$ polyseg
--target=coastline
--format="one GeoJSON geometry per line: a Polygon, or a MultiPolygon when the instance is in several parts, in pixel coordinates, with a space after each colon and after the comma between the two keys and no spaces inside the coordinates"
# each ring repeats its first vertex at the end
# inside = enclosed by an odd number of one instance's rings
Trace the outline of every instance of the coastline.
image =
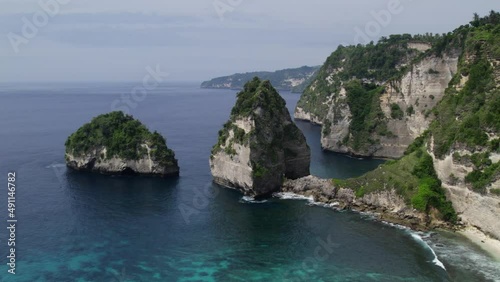
{"type": "Polygon", "coordinates": [[[371,202],[366,199],[356,199],[354,192],[347,189],[335,189],[328,180],[319,178],[313,176],[309,176],[298,180],[286,180],[281,192],[290,193],[296,196],[288,195],[288,199],[292,198],[308,200],[312,204],[332,208],[339,210],[350,210],[362,214],[370,214],[376,220],[382,223],[387,223],[394,224],[406,227],[414,231],[426,232],[439,229],[455,232],[465,237],[488,254],[495,261],[500,262],[500,241],[489,236],[482,231],[475,227],[469,226],[453,225],[433,218],[433,220],[425,215],[417,211],[404,208],[400,209],[396,208],[394,199],[390,200],[390,194],[384,195],[379,195],[380,200],[371,202]],[[384,197],[387,201],[379,201],[384,197]]]}
{"type": "Polygon", "coordinates": [[[466,227],[462,230],[459,230],[458,233],[462,235],[471,241],[490,255],[495,261],[500,262],[500,241],[490,237],[478,229],[474,227],[466,227]]]}

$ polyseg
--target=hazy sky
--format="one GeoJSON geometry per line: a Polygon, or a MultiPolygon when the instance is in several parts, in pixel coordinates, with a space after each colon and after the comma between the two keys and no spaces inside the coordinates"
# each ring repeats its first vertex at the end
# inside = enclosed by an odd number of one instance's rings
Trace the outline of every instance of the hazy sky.
{"type": "Polygon", "coordinates": [[[6,82],[27,81],[139,81],[146,73],[145,67],[159,65],[162,71],[170,73],[169,79],[199,81],[222,75],[257,70],[274,70],[305,65],[321,65],[340,43],[353,44],[368,38],[376,41],[381,36],[397,33],[443,33],[469,22],[474,12],[484,15],[492,9],[500,10],[500,0],[459,1],[455,0],[339,0],[169,0],[0,0],[0,81],[6,82]],[[365,34],[360,37],[359,30],[365,34]],[[40,3],[47,3],[44,8],[40,3]]]}

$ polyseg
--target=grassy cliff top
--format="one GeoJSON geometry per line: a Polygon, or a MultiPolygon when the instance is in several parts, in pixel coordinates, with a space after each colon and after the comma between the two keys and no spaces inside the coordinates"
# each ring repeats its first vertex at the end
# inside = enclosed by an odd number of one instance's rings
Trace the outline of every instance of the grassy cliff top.
{"type": "Polygon", "coordinates": [[[286,114],[286,103],[285,101],[271,84],[269,80],[262,81],[257,76],[250,81],[246,83],[243,90],[237,96],[236,104],[233,108],[231,113],[232,119],[239,117],[247,117],[255,114],[254,112],[259,108],[267,113],[279,115],[286,114]]]}
{"type": "Polygon", "coordinates": [[[419,147],[418,149],[397,161],[390,161],[375,170],[357,178],[342,180],[333,180],[335,185],[342,187],[353,189],[356,193],[356,197],[362,197],[367,194],[388,190],[395,190],[398,194],[402,196],[407,204],[420,211],[429,214],[434,209],[438,211],[442,220],[453,222],[457,221],[457,215],[451,203],[446,199],[445,190],[441,187],[441,183],[434,169],[432,158],[423,147],[419,147]]]}
{"type": "Polygon", "coordinates": [[[227,154],[234,153],[232,149],[232,143],[244,144],[245,145],[265,147],[270,155],[274,155],[274,151],[279,149],[284,139],[289,140],[302,140],[300,131],[291,120],[285,101],[271,84],[268,80],[263,81],[256,77],[246,83],[243,90],[237,94],[237,101],[231,112],[230,119],[219,132],[218,143],[213,147],[212,154],[213,156],[223,148],[230,135],[230,131],[233,131],[234,135],[232,142],[225,150],[227,154]],[[255,122],[255,127],[250,132],[246,132],[234,124],[235,120],[249,118],[255,122]],[[272,136],[272,141],[268,138],[272,136]]]}
{"type": "Polygon", "coordinates": [[[152,133],[139,121],[130,116],[118,111],[94,117],[91,122],[85,124],[74,133],[68,137],[66,144],[66,152],[75,156],[80,156],[90,154],[95,150],[99,150],[104,147],[107,149],[107,158],[118,157],[130,160],[135,160],[147,154],[147,149],[142,146],[146,143],[151,149],[152,158],[166,164],[174,160],[174,155],[173,151],[167,148],[166,141],[164,137],[156,131],[152,133]]]}

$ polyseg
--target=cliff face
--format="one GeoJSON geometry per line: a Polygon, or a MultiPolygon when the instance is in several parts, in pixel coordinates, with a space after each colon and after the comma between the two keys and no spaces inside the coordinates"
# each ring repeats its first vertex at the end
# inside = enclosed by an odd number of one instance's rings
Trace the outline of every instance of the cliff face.
{"type": "Polygon", "coordinates": [[[456,31],[465,37],[464,51],[460,59],[458,73],[453,79],[442,102],[435,107],[434,113],[436,120],[431,124],[426,142],[427,148],[434,160],[434,166],[455,209],[465,223],[477,227],[500,241],[500,221],[498,217],[500,212],[500,78],[500,14],[491,13],[489,17],[482,19],[485,23],[467,28],[462,28],[456,31]]]}
{"type": "Polygon", "coordinates": [[[83,126],[70,136],[66,142],[66,163],[68,167],[80,171],[89,171],[103,174],[120,175],[128,175],[173,176],[179,175],[179,168],[173,151],[167,148],[165,139],[157,132],[152,133],[138,121],[120,112],[114,112],[96,117],[89,123],[83,126]]]}
{"type": "Polygon", "coordinates": [[[384,84],[384,90],[377,98],[383,115],[380,122],[385,124],[388,134],[374,132],[370,133],[368,138],[375,141],[369,146],[358,148],[349,142],[343,141],[350,139],[352,115],[346,96],[346,90],[342,88],[337,98],[331,104],[323,126],[330,126],[322,131],[321,143],[324,149],[342,153],[366,156],[393,158],[401,157],[408,146],[428,128],[433,118],[429,113],[443,97],[448,84],[457,70],[458,54],[450,57],[438,58],[433,56],[424,59],[415,66],[399,80],[384,84]],[[393,111],[400,111],[398,116],[393,111]]]}
{"type": "Polygon", "coordinates": [[[387,42],[382,42],[375,46],[339,48],[326,62],[317,78],[305,92],[295,111],[295,118],[321,124],[323,128],[321,142],[324,149],[336,152],[361,156],[396,158],[401,157],[408,146],[428,128],[433,118],[429,113],[443,97],[448,84],[456,73],[459,54],[458,50],[453,50],[439,57],[429,51],[431,45],[424,43],[414,43],[399,39],[387,42]],[[379,65],[376,61],[365,66],[361,61],[367,56],[376,55],[383,46],[392,56],[380,54],[382,61],[392,60],[392,64],[379,65]],[[356,63],[370,69],[366,73],[357,69],[356,63]],[[356,80],[359,85],[353,85],[356,80]]]}
{"type": "MultiPolygon", "coordinates": [[[[399,219],[411,225],[440,226],[444,222],[457,223],[476,227],[500,241],[500,48],[500,14],[492,12],[489,16],[479,19],[448,34],[436,42],[434,47],[414,59],[400,78],[381,83],[376,81],[338,82],[337,90],[330,96],[310,90],[325,89],[318,80],[305,92],[296,116],[319,118],[323,113],[323,146],[341,152],[362,155],[401,157],[397,160],[387,162],[376,170],[354,179],[337,180],[322,186],[309,179],[286,183],[286,190],[314,195],[317,200],[329,203],[336,201],[355,207],[396,215],[395,223],[399,219]],[[359,135],[372,141],[360,143],[359,135]],[[370,122],[360,122],[359,115],[370,122]],[[318,105],[318,101],[325,101],[325,97],[330,97],[326,102],[318,105]],[[357,104],[352,101],[353,97],[361,102],[357,104]]],[[[332,73],[340,73],[344,70],[336,65],[332,73]]],[[[340,57],[340,63],[349,64],[348,59],[340,57]]],[[[331,85],[335,83],[335,79],[330,79],[331,85]]]]}
{"type": "Polygon", "coordinates": [[[261,81],[257,77],[245,85],[244,90],[238,94],[238,98],[235,106],[232,111],[230,119],[219,133],[218,143],[214,146],[210,160],[210,168],[215,181],[219,184],[240,189],[245,195],[256,196],[267,195],[279,189],[285,178],[295,179],[309,174],[310,156],[310,150],[302,133],[292,121],[284,101],[268,81],[261,81]]]}
{"type": "Polygon", "coordinates": [[[158,176],[162,177],[167,176],[179,176],[179,168],[176,161],[172,160],[172,165],[163,165],[159,160],[154,160],[151,154],[151,148],[146,144],[141,145],[147,150],[147,154],[138,159],[126,159],[115,156],[111,158],[107,157],[106,149],[104,148],[94,150],[86,155],[75,156],[70,153],[66,153],[66,160],[67,166],[75,170],[82,171],[88,171],[112,175],[133,175],[133,174],[149,176],[158,176]]]}
{"type": "MultiPolygon", "coordinates": [[[[457,150],[452,154],[447,154],[443,159],[437,158],[434,154],[434,165],[439,177],[443,182],[443,187],[447,192],[447,196],[452,202],[455,209],[460,216],[463,222],[476,227],[500,241],[500,221],[498,217],[500,214],[500,196],[491,192],[496,189],[500,191],[500,173],[497,171],[496,179],[486,185],[487,193],[478,193],[471,189],[470,184],[465,180],[467,176],[475,170],[475,166],[471,163],[465,162],[458,160],[459,156],[473,156],[472,152],[465,150],[457,150]]],[[[499,162],[499,154],[493,154],[490,158],[493,164],[499,162]]]]}

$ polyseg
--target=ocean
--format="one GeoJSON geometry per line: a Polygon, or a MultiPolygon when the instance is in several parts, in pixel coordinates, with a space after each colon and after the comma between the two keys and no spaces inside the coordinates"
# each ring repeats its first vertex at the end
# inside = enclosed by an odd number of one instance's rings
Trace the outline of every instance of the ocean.
{"type": "MultiPolygon", "coordinates": [[[[130,95],[135,83],[32,83],[32,84],[0,84],[0,181],[4,182],[0,197],[0,281],[307,281],[500,281],[500,264],[466,239],[450,232],[417,233],[407,229],[378,221],[368,214],[334,210],[317,205],[309,200],[290,196],[257,201],[243,197],[239,192],[213,185],[208,163],[211,147],[216,143],[218,131],[228,118],[235,99],[236,91],[200,89],[196,83],[169,83],[151,90],[139,97],[130,95]],[[67,170],[64,164],[64,143],[68,136],[93,117],[116,109],[118,104],[152,130],[157,130],[165,136],[169,147],[175,151],[181,170],[180,178],[166,179],[135,177],[111,177],[67,170]],[[9,172],[16,172],[16,256],[15,275],[8,273],[8,240],[7,176],[9,172]]],[[[312,150],[311,173],[321,177],[348,178],[358,176],[375,168],[384,162],[379,160],[359,160],[321,150],[319,126],[297,121],[299,128],[303,131],[312,150]]],[[[300,96],[287,92],[281,92],[291,113],[300,96]]]]}

